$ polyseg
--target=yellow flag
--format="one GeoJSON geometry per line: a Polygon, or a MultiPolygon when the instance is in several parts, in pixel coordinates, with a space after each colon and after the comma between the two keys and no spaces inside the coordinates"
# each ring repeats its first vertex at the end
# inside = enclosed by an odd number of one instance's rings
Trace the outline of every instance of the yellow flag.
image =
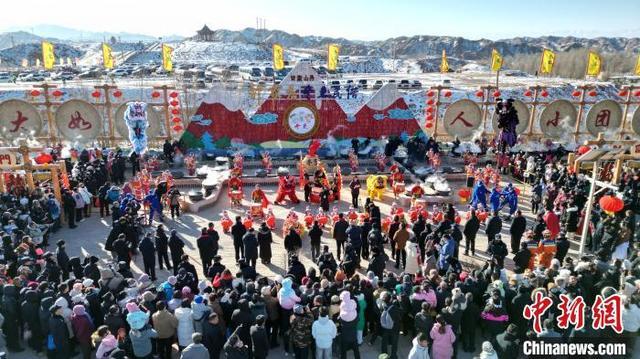
{"type": "Polygon", "coordinates": [[[602,62],[600,57],[598,53],[591,51],[590,50],[588,57],[588,61],[586,74],[589,76],[597,76],[600,74],[601,70],[601,64],[602,62]]]}
{"type": "Polygon", "coordinates": [[[29,66],[29,62],[28,59],[24,58],[23,60],[22,58],[21,66],[26,68],[27,67],[29,66]]]}
{"type": "Polygon", "coordinates": [[[334,71],[337,69],[340,49],[338,45],[336,44],[330,44],[328,48],[328,52],[327,69],[330,71],[334,71]]]}
{"type": "Polygon", "coordinates": [[[55,62],[54,47],[52,43],[43,40],[42,45],[42,52],[44,68],[48,70],[53,69],[55,62]]]}
{"type": "Polygon", "coordinates": [[[638,56],[635,67],[634,74],[640,76],[640,55],[638,55],[638,56]]]}
{"type": "Polygon", "coordinates": [[[441,73],[445,73],[449,72],[449,67],[446,55],[446,52],[443,48],[442,52],[442,56],[441,60],[440,71],[441,73]]]}
{"type": "Polygon", "coordinates": [[[555,53],[552,51],[548,49],[544,49],[542,54],[540,66],[540,74],[549,74],[552,72],[555,61],[555,53]]]}
{"type": "Polygon", "coordinates": [[[173,70],[172,58],[173,48],[163,43],[162,48],[162,55],[163,67],[165,71],[170,72],[173,70]]]}
{"type": "Polygon", "coordinates": [[[102,45],[103,67],[107,69],[111,69],[114,67],[115,63],[112,51],[112,49],[108,44],[104,43],[102,45]]]}
{"type": "Polygon", "coordinates": [[[283,69],[284,67],[284,50],[282,45],[275,43],[277,44],[273,44],[273,66],[274,70],[278,71],[283,69]]]}
{"type": "Polygon", "coordinates": [[[496,72],[500,70],[502,66],[503,62],[503,59],[500,53],[495,49],[493,49],[492,52],[491,66],[491,70],[496,72]]]}

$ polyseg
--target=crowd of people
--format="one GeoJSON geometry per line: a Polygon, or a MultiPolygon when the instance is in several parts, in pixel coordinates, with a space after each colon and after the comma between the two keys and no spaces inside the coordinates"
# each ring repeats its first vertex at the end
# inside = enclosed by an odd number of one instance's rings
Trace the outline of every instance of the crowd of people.
{"type": "Polygon", "coordinates": [[[184,250],[185,242],[176,231],[159,224],[145,231],[138,215],[142,202],[109,191],[117,179],[107,170],[107,162],[98,158],[82,163],[60,206],[49,188],[39,186],[33,193],[11,191],[2,195],[3,264],[0,268],[2,329],[9,352],[19,352],[26,346],[51,358],[148,358],[266,358],[276,346],[298,359],[360,356],[361,345],[369,345],[386,358],[397,359],[401,339],[411,343],[409,359],[454,358],[463,350],[483,358],[518,358],[524,340],[552,338],[566,343],[590,339],[625,343],[631,355],[640,325],[640,252],[636,246],[635,222],[638,211],[638,173],[628,172],[617,191],[624,197],[624,210],[610,215],[595,206],[588,247],[593,254],[576,258],[568,254],[571,242],[581,229],[590,182],[553,163],[531,173],[531,207],[536,220],[529,222],[520,210],[512,217],[502,218],[499,210],[486,220],[480,220],[472,209],[464,224],[457,224],[454,206],[443,207],[444,218],[437,220],[420,215],[413,219],[402,213],[395,213],[388,227],[378,205],[367,198],[360,218],[352,218],[340,212],[329,226],[315,221],[306,233],[314,264],[306,267],[301,259],[306,240],[292,228],[283,240],[288,259],[285,275],[265,278],[256,271],[257,259],[266,264],[271,263],[273,236],[268,225],[247,228],[239,216],[228,232],[219,233],[214,222],[202,229],[196,244],[203,268],[197,268],[184,250]],[[582,297],[590,309],[598,297],[622,296],[622,334],[610,328],[592,330],[593,317],[587,314],[584,328],[560,327],[555,319],[559,312],[554,306],[542,317],[544,330],[537,334],[523,314],[539,292],[560,304],[560,296],[582,297]],[[48,232],[60,225],[60,214],[63,210],[69,223],[90,214],[93,195],[119,205],[100,207],[101,215],[111,215],[113,225],[104,245],[114,258],[102,261],[94,255],[68,257],[65,240],[57,240],[55,250],[47,251],[48,232]],[[225,267],[218,249],[228,243],[234,247],[236,266],[225,267]],[[477,268],[461,261],[460,250],[485,263],[477,268]],[[130,266],[136,255],[141,255],[144,273],[135,275],[130,266]],[[502,242],[503,222],[510,222],[510,244],[502,242]],[[158,280],[156,268],[173,271],[166,280],[158,280]],[[512,272],[506,268],[510,251],[513,256],[512,272]],[[326,242],[336,241],[336,256],[326,242]],[[476,244],[482,230],[488,240],[476,244]],[[91,166],[95,176],[83,178],[91,166]]]}

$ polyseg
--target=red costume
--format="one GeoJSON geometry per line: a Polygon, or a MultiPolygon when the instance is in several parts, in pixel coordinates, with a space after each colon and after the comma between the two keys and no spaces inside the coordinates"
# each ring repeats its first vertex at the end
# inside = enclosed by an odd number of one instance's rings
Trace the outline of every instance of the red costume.
{"type": "Polygon", "coordinates": [[[296,195],[295,188],[296,184],[294,178],[288,175],[284,177],[280,177],[279,181],[279,185],[276,198],[275,203],[278,204],[283,201],[287,196],[290,201],[296,204],[300,202],[296,195]]]}
{"type": "Polygon", "coordinates": [[[228,195],[232,204],[240,204],[242,200],[243,196],[242,191],[242,182],[240,178],[236,177],[233,177],[229,179],[228,186],[228,195]]]}
{"type": "Polygon", "coordinates": [[[251,195],[251,197],[253,202],[256,203],[261,203],[262,208],[267,208],[269,204],[269,202],[263,190],[259,188],[255,188],[251,195]]]}

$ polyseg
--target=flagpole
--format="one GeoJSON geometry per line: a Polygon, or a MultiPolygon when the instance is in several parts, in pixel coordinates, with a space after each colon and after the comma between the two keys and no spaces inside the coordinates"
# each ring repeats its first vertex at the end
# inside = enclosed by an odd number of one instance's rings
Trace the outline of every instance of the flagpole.
{"type": "Polygon", "coordinates": [[[497,70],[496,73],[496,89],[499,89],[499,76],[500,70],[497,70]]]}

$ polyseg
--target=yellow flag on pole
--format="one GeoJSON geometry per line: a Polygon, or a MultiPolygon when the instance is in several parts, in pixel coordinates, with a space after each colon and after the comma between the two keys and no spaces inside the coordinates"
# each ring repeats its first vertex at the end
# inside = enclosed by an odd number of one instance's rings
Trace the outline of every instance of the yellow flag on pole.
{"type": "Polygon", "coordinates": [[[173,48],[165,44],[162,44],[162,55],[163,69],[168,72],[171,72],[173,69],[172,58],[173,48]]]}
{"type": "Polygon", "coordinates": [[[555,53],[552,51],[548,49],[543,49],[540,66],[540,74],[549,74],[552,72],[555,61],[555,53]]]}
{"type": "Polygon", "coordinates": [[[442,55],[440,68],[440,72],[443,73],[448,73],[449,71],[449,67],[446,55],[446,50],[443,49],[442,51],[442,55]]]}
{"type": "Polygon", "coordinates": [[[114,57],[112,51],[112,49],[108,44],[104,43],[102,45],[102,49],[103,65],[105,69],[113,69],[113,68],[115,64],[114,57]]]}
{"type": "Polygon", "coordinates": [[[273,47],[273,66],[274,70],[278,71],[283,69],[284,67],[284,49],[282,45],[280,44],[274,43],[272,49],[273,47]]]}
{"type": "Polygon", "coordinates": [[[597,77],[600,74],[601,70],[601,65],[602,63],[601,58],[598,53],[591,51],[590,51],[588,55],[588,62],[587,66],[586,73],[589,76],[593,76],[597,77]]]}
{"type": "Polygon", "coordinates": [[[500,70],[502,66],[503,62],[503,59],[500,53],[495,49],[493,49],[492,52],[491,66],[491,70],[496,72],[500,70]]]}
{"type": "Polygon", "coordinates": [[[54,48],[53,44],[47,41],[43,41],[42,44],[42,53],[44,68],[48,70],[53,69],[55,62],[54,48]]]}
{"type": "Polygon", "coordinates": [[[328,50],[327,69],[330,71],[334,71],[337,69],[340,49],[338,45],[336,44],[331,44],[328,46],[328,50]]]}
{"type": "Polygon", "coordinates": [[[638,55],[638,56],[635,67],[634,72],[634,74],[640,76],[640,55],[638,55]]]}

